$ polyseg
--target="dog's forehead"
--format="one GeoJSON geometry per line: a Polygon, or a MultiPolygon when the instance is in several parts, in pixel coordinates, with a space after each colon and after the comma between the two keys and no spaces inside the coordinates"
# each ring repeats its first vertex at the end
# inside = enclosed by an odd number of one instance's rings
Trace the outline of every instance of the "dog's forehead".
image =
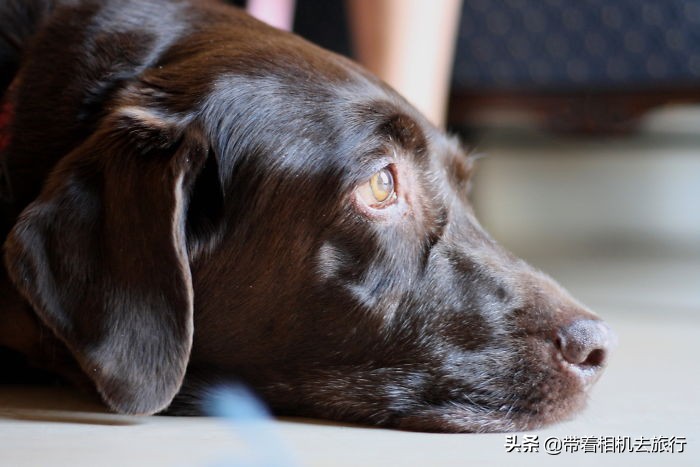
{"type": "Polygon", "coordinates": [[[397,149],[422,163],[426,170],[429,158],[440,164],[452,164],[455,159],[463,158],[459,144],[431,125],[409,104],[388,87],[350,69],[344,79],[319,80],[296,80],[285,73],[251,74],[230,73],[219,76],[211,87],[211,91],[202,108],[202,117],[213,145],[221,155],[223,164],[231,163],[243,153],[253,151],[274,167],[303,170],[307,174],[315,170],[338,170],[350,179],[363,176],[373,160],[397,149]]]}

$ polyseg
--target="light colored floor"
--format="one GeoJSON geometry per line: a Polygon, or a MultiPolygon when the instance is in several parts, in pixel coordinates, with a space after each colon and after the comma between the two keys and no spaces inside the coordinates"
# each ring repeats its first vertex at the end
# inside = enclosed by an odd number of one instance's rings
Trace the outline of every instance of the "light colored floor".
{"type": "MultiPolygon", "coordinates": [[[[700,353],[700,314],[635,312],[613,295],[610,304],[605,306],[604,297],[598,297],[597,311],[607,317],[619,336],[620,342],[607,371],[592,393],[588,409],[574,420],[528,434],[538,435],[541,442],[547,437],[584,436],[682,436],[688,438],[684,454],[587,454],[505,453],[505,434],[475,435],[424,434],[296,420],[275,421],[272,428],[281,438],[283,456],[295,459],[289,465],[312,466],[351,466],[394,465],[418,466],[503,465],[510,463],[516,465],[619,465],[700,465],[700,374],[697,360],[700,353]]],[[[68,390],[0,387],[0,466],[64,465],[69,466],[147,465],[180,466],[256,465],[243,463],[249,451],[240,432],[223,421],[209,418],[131,417],[108,414],[96,403],[68,390]]],[[[596,280],[609,283],[610,278],[584,274],[591,269],[583,268],[564,276],[566,281],[583,291],[607,288],[594,287],[596,280]]]]}

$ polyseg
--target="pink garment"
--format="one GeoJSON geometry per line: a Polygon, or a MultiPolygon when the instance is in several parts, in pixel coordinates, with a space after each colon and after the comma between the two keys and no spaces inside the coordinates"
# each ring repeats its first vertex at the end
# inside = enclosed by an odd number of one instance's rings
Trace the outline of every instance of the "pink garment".
{"type": "Polygon", "coordinates": [[[295,5],[295,0],[248,0],[246,8],[247,12],[258,19],[267,23],[279,29],[291,31],[293,24],[295,5]]]}

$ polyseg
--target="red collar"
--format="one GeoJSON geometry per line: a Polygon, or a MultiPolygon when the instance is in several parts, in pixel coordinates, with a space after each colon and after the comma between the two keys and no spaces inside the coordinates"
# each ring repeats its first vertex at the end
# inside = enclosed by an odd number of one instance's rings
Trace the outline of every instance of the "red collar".
{"type": "Polygon", "coordinates": [[[12,106],[9,101],[5,101],[0,103],[0,153],[6,149],[10,142],[10,130],[9,128],[14,114],[12,106]]]}
{"type": "Polygon", "coordinates": [[[9,100],[0,101],[0,202],[11,202],[13,198],[9,174],[4,153],[9,145],[11,138],[10,128],[14,115],[14,110],[9,100]]]}

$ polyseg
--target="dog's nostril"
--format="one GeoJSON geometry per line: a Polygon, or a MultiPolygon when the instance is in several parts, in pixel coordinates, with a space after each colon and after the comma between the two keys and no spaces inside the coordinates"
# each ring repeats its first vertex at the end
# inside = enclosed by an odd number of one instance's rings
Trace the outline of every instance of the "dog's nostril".
{"type": "Polygon", "coordinates": [[[506,290],[502,287],[498,287],[496,290],[496,296],[499,300],[504,301],[508,296],[508,294],[506,290]]]}
{"type": "Polygon", "coordinates": [[[605,361],[605,351],[602,349],[594,349],[588,356],[580,365],[590,367],[602,366],[605,361]]]}
{"type": "Polygon", "coordinates": [[[586,319],[575,321],[560,329],[555,341],[556,346],[566,361],[582,368],[597,368],[603,366],[607,357],[613,339],[612,332],[608,326],[599,321],[586,319]]]}

